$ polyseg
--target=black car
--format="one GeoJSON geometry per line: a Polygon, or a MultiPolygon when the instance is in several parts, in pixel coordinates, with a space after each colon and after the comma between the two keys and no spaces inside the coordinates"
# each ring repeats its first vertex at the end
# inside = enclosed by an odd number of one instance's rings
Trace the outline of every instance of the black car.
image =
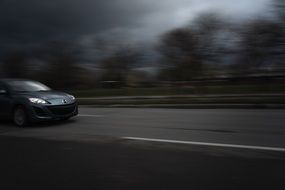
{"type": "Polygon", "coordinates": [[[39,82],[27,80],[15,79],[2,79],[0,82],[0,117],[6,119],[13,119],[14,123],[19,126],[25,126],[31,122],[35,122],[51,120],[66,120],[78,114],[78,107],[77,102],[74,96],[67,94],[63,92],[54,91],[45,85],[39,82]]]}

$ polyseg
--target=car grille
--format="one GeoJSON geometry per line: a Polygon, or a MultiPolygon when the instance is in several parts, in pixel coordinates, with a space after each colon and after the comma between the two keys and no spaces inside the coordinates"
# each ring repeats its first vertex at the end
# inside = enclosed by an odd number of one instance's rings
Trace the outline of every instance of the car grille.
{"type": "Polygon", "coordinates": [[[34,110],[38,116],[43,117],[47,116],[46,115],[45,111],[41,108],[35,107],[34,106],[34,110]]]}
{"type": "Polygon", "coordinates": [[[70,104],[72,105],[67,105],[53,106],[49,106],[48,108],[49,110],[52,114],[62,116],[70,114],[74,112],[76,108],[76,104],[70,104]]]}

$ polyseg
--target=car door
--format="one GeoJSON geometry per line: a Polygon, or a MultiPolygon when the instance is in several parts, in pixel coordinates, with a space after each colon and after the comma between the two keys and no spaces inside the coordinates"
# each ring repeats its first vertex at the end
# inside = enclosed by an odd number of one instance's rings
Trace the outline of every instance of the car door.
{"type": "Polygon", "coordinates": [[[9,117],[11,113],[10,114],[12,104],[10,96],[9,96],[7,88],[2,84],[0,82],[0,116],[1,118],[5,118],[9,117]]]}

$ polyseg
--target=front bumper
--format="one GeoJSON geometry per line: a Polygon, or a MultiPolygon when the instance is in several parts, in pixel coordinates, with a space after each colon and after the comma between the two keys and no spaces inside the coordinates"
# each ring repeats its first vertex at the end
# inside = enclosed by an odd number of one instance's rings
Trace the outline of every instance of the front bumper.
{"type": "Polygon", "coordinates": [[[29,109],[29,117],[32,122],[46,121],[51,120],[58,120],[72,117],[78,115],[78,106],[77,102],[71,104],[55,105],[31,105],[29,109]]]}

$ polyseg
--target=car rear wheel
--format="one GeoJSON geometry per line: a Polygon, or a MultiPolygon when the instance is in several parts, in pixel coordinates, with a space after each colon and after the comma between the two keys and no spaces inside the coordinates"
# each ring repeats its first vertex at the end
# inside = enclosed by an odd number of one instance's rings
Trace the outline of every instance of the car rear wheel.
{"type": "Polygon", "coordinates": [[[21,106],[17,107],[14,111],[14,115],[13,119],[15,124],[16,125],[20,127],[23,127],[27,125],[28,123],[28,118],[26,112],[26,110],[21,106]]]}

